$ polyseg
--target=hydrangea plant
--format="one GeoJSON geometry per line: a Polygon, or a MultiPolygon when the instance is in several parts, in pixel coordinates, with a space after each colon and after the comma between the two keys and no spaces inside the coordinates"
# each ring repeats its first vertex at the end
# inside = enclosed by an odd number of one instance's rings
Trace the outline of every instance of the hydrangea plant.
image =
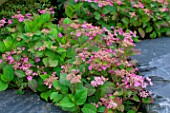
{"type": "Polygon", "coordinates": [[[129,56],[133,55],[138,52],[134,47],[133,38],[136,38],[136,34],[130,30],[125,32],[124,32],[122,28],[117,28],[111,27],[109,31],[106,27],[96,26],[86,22],[87,21],[73,20],[66,18],[60,20],[58,25],[52,23],[53,19],[53,9],[39,10],[39,13],[29,14],[24,15],[19,12],[17,14],[13,15],[11,19],[4,19],[0,20],[1,24],[0,47],[0,91],[6,90],[8,88],[19,88],[18,93],[23,93],[25,88],[28,88],[35,92],[39,93],[41,98],[47,101],[51,100],[56,106],[60,106],[64,111],[89,113],[106,112],[104,113],[117,112],[124,113],[122,112],[134,113],[139,111],[141,103],[150,103],[154,100],[150,97],[151,93],[145,89],[147,85],[154,85],[149,78],[145,78],[137,74],[138,69],[136,68],[133,60],[130,60],[129,56]]]}
{"type": "MultiPolygon", "coordinates": [[[[135,0],[137,1],[131,0],[67,0],[70,2],[65,3],[66,5],[65,11],[68,17],[72,18],[76,18],[86,20],[86,21],[95,24],[93,25],[98,25],[110,29],[111,26],[114,26],[118,28],[122,28],[124,30],[130,30],[134,31],[139,34],[141,38],[154,38],[159,37],[162,35],[169,35],[169,26],[170,22],[169,9],[169,4],[167,1],[161,0],[135,0]]],[[[137,39],[133,41],[138,41],[137,39]]]]}

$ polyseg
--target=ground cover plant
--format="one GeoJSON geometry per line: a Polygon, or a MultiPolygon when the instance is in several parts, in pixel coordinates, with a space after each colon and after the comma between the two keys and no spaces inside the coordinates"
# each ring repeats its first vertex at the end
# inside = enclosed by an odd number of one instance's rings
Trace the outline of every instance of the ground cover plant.
{"type": "Polygon", "coordinates": [[[35,13],[23,14],[19,12],[12,16],[12,18],[0,20],[1,33],[0,38],[0,91],[4,91],[8,88],[17,88],[19,94],[23,94],[25,89],[29,89],[40,94],[40,97],[47,101],[52,101],[56,106],[60,106],[64,111],[90,113],[95,113],[99,112],[112,113],[110,112],[121,113],[125,112],[132,113],[139,112],[140,105],[143,103],[147,104],[152,102],[151,93],[145,89],[147,85],[154,85],[149,78],[145,78],[137,74],[138,69],[135,66],[134,61],[129,59],[129,56],[133,55],[138,52],[134,47],[133,39],[136,38],[136,34],[130,30],[125,32],[122,28],[117,28],[111,27],[109,30],[105,27],[97,26],[82,20],[72,20],[68,18],[64,18],[60,20],[58,25],[53,23],[54,19],[53,8],[46,8],[35,13]]]}
{"type": "MultiPolygon", "coordinates": [[[[118,28],[122,28],[124,30],[129,30],[129,29],[136,32],[141,38],[154,38],[159,37],[163,35],[169,35],[170,31],[169,26],[170,22],[169,7],[170,6],[168,2],[163,0],[68,0],[70,1],[66,3],[66,6],[65,11],[68,17],[82,19],[94,24],[95,25],[100,25],[109,29],[112,25],[118,28]],[[80,7],[76,6],[78,3],[80,7]]],[[[134,40],[137,41],[139,40],[134,40]]]]}

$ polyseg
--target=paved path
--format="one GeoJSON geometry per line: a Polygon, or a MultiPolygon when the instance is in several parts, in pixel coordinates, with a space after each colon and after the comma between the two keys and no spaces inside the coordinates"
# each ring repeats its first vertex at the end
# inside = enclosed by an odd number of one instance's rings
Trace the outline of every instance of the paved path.
{"type": "Polygon", "coordinates": [[[136,44],[137,46],[135,47],[143,53],[141,55],[137,55],[132,58],[134,58],[138,61],[138,65],[140,69],[140,75],[147,76],[149,76],[152,80],[154,84],[152,87],[148,87],[148,89],[152,91],[154,94],[154,96],[155,102],[147,107],[148,113],[170,113],[170,38],[156,38],[158,39],[148,40],[144,40],[141,42],[136,44]]]}
{"type": "Polygon", "coordinates": [[[11,90],[11,89],[1,92],[0,93],[0,113],[67,113],[62,111],[62,110],[50,103],[48,103],[40,99],[38,95],[30,91],[27,91],[24,95],[20,95],[16,94],[16,90],[11,90]]]}

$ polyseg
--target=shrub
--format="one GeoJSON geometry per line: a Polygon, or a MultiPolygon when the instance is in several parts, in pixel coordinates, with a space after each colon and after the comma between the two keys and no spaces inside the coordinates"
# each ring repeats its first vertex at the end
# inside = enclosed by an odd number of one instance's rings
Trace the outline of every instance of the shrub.
{"type": "Polygon", "coordinates": [[[44,10],[38,10],[42,15],[35,14],[37,13],[24,15],[18,13],[12,16],[14,18],[7,20],[0,20],[1,24],[8,22],[8,24],[1,25],[0,46],[0,73],[1,71],[0,80],[0,92],[8,88],[19,88],[18,93],[23,93],[24,89],[28,87],[33,91],[40,93],[41,98],[45,99],[46,101],[51,100],[56,106],[60,106],[63,110],[73,112],[93,113],[100,112],[127,112],[131,113],[139,111],[140,103],[148,103],[152,102],[152,98],[150,96],[150,92],[145,89],[148,84],[153,85],[149,78],[144,78],[141,76],[137,75],[137,68],[135,68],[133,60],[129,60],[129,56],[133,55],[137,52],[134,48],[134,44],[132,38],[136,38],[136,34],[131,31],[124,32],[121,27],[119,29],[112,27],[110,32],[106,27],[102,27],[95,26],[84,21],[72,20],[66,18],[61,20],[58,25],[53,24],[53,9],[46,9],[44,10]]]}
{"type": "Polygon", "coordinates": [[[169,13],[169,4],[170,3],[159,0],[135,0],[137,1],[129,0],[98,0],[68,0],[71,2],[66,3],[66,8],[65,10],[68,17],[81,19],[99,26],[106,27],[108,30],[111,26],[115,26],[117,28],[123,28],[123,30],[129,30],[129,29],[136,32],[143,38],[154,38],[163,35],[169,35],[169,30],[170,32],[169,25],[170,18],[169,13]],[[72,2],[75,1],[74,3],[72,2]]]}
{"type": "Polygon", "coordinates": [[[13,15],[18,11],[19,11],[23,14],[30,13],[37,11],[39,9],[44,9],[46,7],[50,7],[50,2],[47,0],[7,0],[1,5],[0,6],[0,19],[5,18],[11,18],[11,15],[13,15]]]}

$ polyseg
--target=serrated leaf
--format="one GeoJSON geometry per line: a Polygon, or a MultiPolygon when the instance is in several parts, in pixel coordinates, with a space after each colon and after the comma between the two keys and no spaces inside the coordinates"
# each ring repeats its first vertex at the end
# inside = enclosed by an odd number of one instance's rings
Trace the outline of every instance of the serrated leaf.
{"type": "Polygon", "coordinates": [[[55,60],[50,58],[49,61],[49,66],[52,67],[56,67],[58,64],[58,60],[55,60]]]}
{"type": "Polygon", "coordinates": [[[85,86],[87,89],[87,95],[89,96],[93,95],[96,91],[96,89],[90,84],[86,84],[85,86]]]}
{"type": "Polygon", "coordinates": [[[146,29],[146,32],[149,33],[153,30],[152,26],[148,26],[146,29]]]}
{"type": "Polygon", "coordinates": [[[104,96],[106,94],[113,93],[114,89],[115,91],[115,87],[114,83],[107,81],[101,86],[101,96],[104,96]]]}
{"type": "Polygon", "coordinates": [[[63,22],[63,24],[71,24],[72,21],[68,18],[65,18],[63,22]]]}
{"type": "Polygon", "coordinates": [[[57,52],[61,54],[66,52],[66,49],[62,48],[57,48],[56,51],[57,52]]]}
{"type": "Polygon", "coordinates": [[[28,81],[28,86],[32,91],[36,92],[37,87],[38,85],[36,80],[34,79],[30,80],[32,81],[28,81]]]}
{"type": "Polygon", "coordinates": [[[130,110],[126,113],[136,113],[136,111],[134,110],[130,110]]]}
{"type": "Polygon", "coordinates": [[[45,91],[47,92],[42,92],[40,95],[40,97],[47,101],[48,101],[48,97],[50,96],[50,91],[45,91]]]}
{"type": "Polygon", "coordinates": [[[56,105],[63,107],[71,108],[75,106],[75,105],[71,100],[69,97],[70,96],[66,96],[56,105]]]}
{"type": "Polygon", "coordinates": [[[14,71],[14,73],[17,77],[21,78],[26,76],[26,74],[21,70],[18,70],[14,71]]]}
{"type": "Polygon", "coordinates": [[[95,19],[98,20],[100,19],[100,13],[96,12],[93,14],[95,15],[95,19]]]}
{"type": "Polygon", "coordinates": [[[62,94],[58,94],[58,92],[53,92],[52,94],[51,92],[50,99],[55,103],[57,103],[62,100],[63,96],[62,94]]]}
{"type": "Polygon", "coordinates": [[[140,102],[140,100],[138,96],[136,95],[132,97],[133,100],[137,102],[140,102]]]}
{"type": "Polygon", "coordinates": [[[59,81],[61,85],[62,84],[65,85],[70,86],[70,81],[66,80],[66,78],[67,74],[63,73],[65,74],[61,74],[60,77],[59,81]]]}
{"type": "Polygon", "coordinates": [[[5,47],[6,49],[5,45],[3,41],[0,41],[0,52],[4,53],[5,51],[5,47]]]}
{"type": "Polygon", "coordinates": [[[47,67],[49,66],[48,59],[48,58],[43,58],[43,60],[42,60],[46,68],[47,67]]]}
{"type": "Polygon", "coordinates": [[[40,74],[41,79],[45,80],[45,79],[49,78],[50,75],[46,74],[42,74],[41,76],[40,74]]]}
{"type": "Polygon", "coordinates": [[[142,22],[145,23],[147,23],[150,19],[151,18],[147,15],[144,15],[142,18],[142,22]]]}
{"type": "Polygon", "coordinates": [[[138,31],[141,37],[144,38],[145,36],[145,32],[142,28],[138,28],[138,31]]]}
{"type": "Polygon", "coordinates": [[[5,82],[9,82],[13,80],[12,79],[14,78],[14,72],[12,67],[8,65],[4,68],[3,73],[3,75],[1,75],[1,79],[5,82]]]}
{"type": "Polygon", "coordinates": [[[127,18],[123,18],[122,21],[124,24],[128,25],[129,23],[129,19],[127,18]]]}
{"type": "Polygon", "coordinates": [[[142,98],[142,102],[146,104],[149,104],[153,102],[153,98],[149,97],[145,97],[147,98],[142,98]]]}
{"type": "Polygon", "coordinates": [[[72,18],[74,14],[73,15],[74,11],[74,10],[71,5],[67,5],[65,9],[65,11],[66,15],[70,18],[72,18]]]}
{"type": "Polygon", "coordinates": [[[0,91],[3,91],[7,89],[8,87],[8,83],[2,82],[4,81],[0,80],[0,91]]]}
{"type": "Polygon", "coordinates": [[[74,96],[74,97],[76,101],[77,105],[83,105],[85,102],[87,98],[87,89],[83,89],[85,90],[81,90],[77,92],[76,93],[74,96]]]}
{"type": "Polygon", "coordinates": [[[106,108],[105,106],[99,106],[97,110],[97,112],[104,113],[104,112],[106,108]]]}
{"type": "Polygon", "coordinates": [[[81,109],[83,113],[97,113],[97,111],[96,107],[92,104],[85,104],[83,108],[81,109]]]}

